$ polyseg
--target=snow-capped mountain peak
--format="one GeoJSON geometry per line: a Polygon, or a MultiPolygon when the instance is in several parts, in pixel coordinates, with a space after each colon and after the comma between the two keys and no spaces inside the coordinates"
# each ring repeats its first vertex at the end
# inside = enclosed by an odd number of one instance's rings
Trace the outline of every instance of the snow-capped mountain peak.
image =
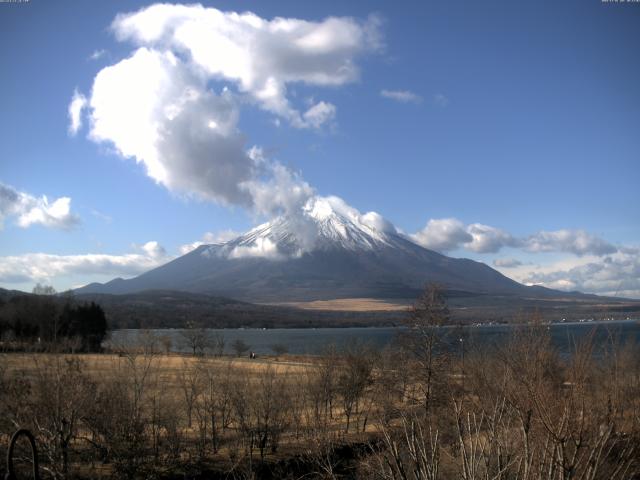
{"type": "Polygon", "coordinates": [[[373,248],[377,244],[389,244],[389,234],[395,234],[395,228],[375,212],[370,212],[364,215],[337,197],[313,197],[303,208],[304,215],[315,221],[320,237],[324,237],[341,243],[344,248],[373,248]],[[375,222],[380,218],[384,222],[375,222]],[[381,228],[382,224],[386,228],[381,228]]]}
{"type": "Polygon", "coordinates": [[[471,292],[509,294],[528,294],[528,289],[487,266],[470,260],[451,258],[423,248],[397,231],[393,225],[375,212],[363,214],[336,197],[313,197],[292,214],[282,215],[227,242],[201,246],[177,259],[133,279],[116,281],[90,287],[84,292],[123,293],[154,289],[179,290],[210,293],[253,301],[269,302],[286,300],[297,301],[344,298],[413,298],[427,281],[435,281],[450,289],[471,292]]]}
{"type": "Polygon", "coordinates": [[[269,222],[259,225],[245,234],[222,245],[213,246],[203,251],[203,255],[208,256],[212,254],[223,255],[229,258],[254,257],[263,257],[275,259],[299,256],[314,250],[340,248],[350,250],[371,250],[390,245],[397,236],[395,227],[376,212],[361,213],[337,197],[321,197],[317,196],[308,200],[301,210],[294,214],[282,215],[269,222]]]}

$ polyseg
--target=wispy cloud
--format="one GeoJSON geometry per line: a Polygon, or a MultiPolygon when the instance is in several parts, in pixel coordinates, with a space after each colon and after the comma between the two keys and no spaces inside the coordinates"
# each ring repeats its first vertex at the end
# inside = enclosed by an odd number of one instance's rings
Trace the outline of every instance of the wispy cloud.
{"type": "Polygon", "coordinates": [[[238,237],[242,233],[232,230],[227,229],[216,233],[210,232],[206,232],[201,239],[184,245],[180,246],[179,251],[183,255],[192,251],[201,245],[205,245],[223,243],[238,237]]]}
{"type": "Polygon", "coordinates": [[[524,264],[520,261],[514,258],[500,258],[502,259],[497,259],[493,261],[494,266],[501,268],[514,268],[522,265],[524,264]]]}
{"type": "Polygon", "coordinates": [[[94,50],[89,57],[90,60],[97,60],[103,57],[107,54],[107,51],[104,49],[97,49],[99,50],[94,50]]]}
{"type": "Polygon", "coordinates": [[[92,210],[90,211],[92,215],[108,224],[112,223],[113,219],[111,216],[94,209],[90,209],[92,210]]]}
{"type": "Polygon", "coordinates": [[[69,104],[68,109],[69,124],[68,129],[69,132],[72,136],[77,134],[83,123],[82,118],[82,113],[87,105],[87,98],[76,89],[69,104]]]}
{"type": "Polygon", "coordinates": [[[449,105],[449,99],[444,94],[440,93],[433,95],[433,100],[434,104],[440,107],[445,107],[449,105]]]}
{"type": "Polygon", "coordinates": [[[386,98],[403,103],[411,103],[418,104],[423,101],[423,97],[409,90],[390,90],[384,89],[380,91],[380,95],[385,98],[386,98]]]}

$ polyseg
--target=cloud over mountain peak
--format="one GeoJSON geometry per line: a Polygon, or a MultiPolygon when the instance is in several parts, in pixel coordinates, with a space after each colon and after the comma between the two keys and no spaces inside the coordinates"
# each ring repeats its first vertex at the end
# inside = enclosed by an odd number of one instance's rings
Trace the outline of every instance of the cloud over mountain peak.
{"type": "Polygon", "coordinates": [[[132,44],[134,49],[128,57],[98,71],[89,98],[76,91],[69,106],[70,131],[75,134],[82,126],[82,111],[88,112],[90,123],[89,137],[96,142],[112,144],[118,154],[142,164],[148,176],[174,193],[229,205],[236,205],[268,215],[299,208],[315,191],[300,175],[275,160],[252,154],[255,150],[239,127],[240,110],[255,106],[299,129],[320,129],[334,120],[337,106],[322,100],[296,107],[287,91],[288,84],[299,83],[314,87],[339,86],[358,80],[357,56],[380,49],[379,21],[374,17],[359,21],[349,17],[329,17],[321,21],[309,21],[292,18],[264,19],[253,13],[226,12],[200,5],[155,4],[132,13],[119,14],[110,27],[118,40],[132,44]]]}

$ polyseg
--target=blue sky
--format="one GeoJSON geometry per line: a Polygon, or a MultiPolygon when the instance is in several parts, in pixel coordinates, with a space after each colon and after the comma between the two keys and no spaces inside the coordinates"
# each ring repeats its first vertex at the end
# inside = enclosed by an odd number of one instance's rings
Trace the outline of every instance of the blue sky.
{"type": "MultiPolygon", "coordinates": [[[[292,172],[289,181],[310,187],[318,195],[337,195],[362,212],[375,210],[423,245],[451,255],[479,259],[520,281],[554,287],[640,297],[640,55],[640,4],[591,1],[550,2],[239,2],[205,2],[204,7],[230,12],[252,12],[266,23],[280,16],[293,26],[296,18],[310,22],[301,28],[321,29],[329,16],[339,20],[327,41],[326,66],[308,66],[334,80],[309,80],[306,51],[270,50],[281,38],[256,37],[265,45],[245,53],[256,65],[273,56],[281,63],[256,67],[239,81],[226,74],[189,78],[200,96],[192,114],[197,116],[210,109],[227,109],[230,132],[225,141],[260,146],[267,166],[256,182],[272,177],[276,164],[292,172]],[[265,99],[260,78],[281,79],[284,93],[265,99]],[[355,68],[337,81],[334,63],[355,68]],[[304,116],[316,105],[318,115],[304,116]],[[224,86],[232,96],[225,101],[224,86]]],[[[198,183],[178,168],[200,168],[204,163],[176,166],[162,180],[148,172],[148,163],[117,149],[123,133],[108,129],[105,116],[128,113],[107,111],[112,99],[94,107],[94,82],[101,71],[133,57],[140,47],[175,59],[192,73],[192,54],[162,40],[139,41],[145,18],[133,16],[130,24],[110,27],[118,14],[132,13],[153,4],[146,2],[84,2],[32,0],[28,3],[0,4],[1,105],[0,114],[0,202],[0,286],[30,290],[38,280],[61,289],[120,276],[130,276],[172,258],[193,242],[213,240],[246,230],[285,206],[259,206],[253,189],[247,198],[198,183]],[[83,125],[71,134],[68,108],[75,90],[88,102],[79,115],[83,125]],[[100,140],[91,129],[104,127],[100,140]]],[[[233,61],[224,51],[206,60],[208,69],[231,69],[233,61]]],[[[188,134],[177,130],[169,146],[182,155],[180,136],[188,134]]],[[[141,82],[153,82],[144,69],[134,76],[141,82]]],[[[243,44],[247,30],[234,31],[235,41],[243,44]]],[[[118,92],[105,82],[101,89],[107,97],[118,92]]],[[[173,82],[179,74],[163,63],[173,82]]],[[[136,108],[136,95],[122,104],[136,108]]]]}

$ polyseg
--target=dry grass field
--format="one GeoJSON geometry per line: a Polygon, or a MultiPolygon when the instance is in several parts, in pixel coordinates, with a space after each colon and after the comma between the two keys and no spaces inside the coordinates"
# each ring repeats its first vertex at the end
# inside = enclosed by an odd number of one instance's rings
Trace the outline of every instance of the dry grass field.
{"type": "Polygon", "coordinates": [[[150,342],[139,349],[100,354],[32,353],[0,353],[0,445],[5,445],[15,428],[28,428],[37,436],[43,478],[181,479],[186,478],[273,479],[365,479],[562,480],[625,480],[640,472],[640,356],[636,345],[613,345],[597,352],[588,339],[577,345],[571,357],[561,357],[552,348],[546,327],[528,327],[519,331],[507,345],[488,350],[467,352],[464,359],[437,353],[437,338],[429,330],[417,327],[398,348],[378,351],[356,344],[313,357],[283,355],[256,358],[193,356],[161,353],[157,343],[150,342]]]}
{"type": "MultiPolygon", "coordinates": [[[[201,357],[183,354],[170,354],[158,353],[153,356],[154,369],[162,372],[162,377],[168,381],[184,370],[198,366],[204,366],[210,368],[226,368],[258,375],[270,367],[277,373],[300,373],[314,367],[313,357],[285,355],[285,357],[263,356],[253,359],[228,356],[222,357],[201,357]]],[[[81,361],[85,367],[85,372],[90,376],[98,378],[104,378],[114,372],[122,369],[129,361],[127,356],[113,353],[65,354],[0,353],[0,361],[7,374],[19,372],[31,375],[38,369],[40,364],[62,359],[81,361]]],[[[137,363],[142,363],[143,356],[136,358],[137,363]]]]}
{"type": "MultiPolygon", "coordinates": [[[[372,402],[367,402],[367,409],[358,411],[357,399],[353,396],[348,429],[343,408],[334,394],[321,388],[334,389],[338,360],[286,355],[251,359],[244,357],[212,357],[159,353],[158,349],[105,354],[21,353],[0,353],[0,378],[5,391],[0,397],[7,421],[0,424],[0,444],[5,444],[12,430],[26,426],[34,431],[41,431],[39,442],[47,452],[42,463],[55,465],[47,473],[53,478],[66,478],[71,471],[83,478],[135,478],[174,470],[182,471],[195,463],[200,469],[216,468],[226,471],[244,471],[246,462],[263,461],[277,462],[295,455],[311,455],[321,439],[325,449],[337,442],[348,444],[366,439],[375,426],[362,420],[372,412],[372,402]],[[61,442],[60,433],[72,416],[75,422],[73,435],[61,442]],[[147,456],[144,467],[138,464],[142,456],[147,456]],[[67,453],[63,461],[61,444],[67,453]],[[133,448],[130,442],[134,439],[137,445],[133,448]]],[[[363,383],[360,391],[356,395],[361,396],[367,386],[363,383]]],[[[365,375],[371,375],[372,363],[365,375]]]]}
{"type": "Polygon", "coordinates": [[[411,303],[408,299],[406,302],[398,301],[388,301],[370,298],[347,298],[343,299],[320,300],[305,302],[296,302],[280,303],[279,305],[295,307],[307,310],[339,311],[348,312],[368,312],[391,311],[406,311],[410,308],[411,303]]]}

